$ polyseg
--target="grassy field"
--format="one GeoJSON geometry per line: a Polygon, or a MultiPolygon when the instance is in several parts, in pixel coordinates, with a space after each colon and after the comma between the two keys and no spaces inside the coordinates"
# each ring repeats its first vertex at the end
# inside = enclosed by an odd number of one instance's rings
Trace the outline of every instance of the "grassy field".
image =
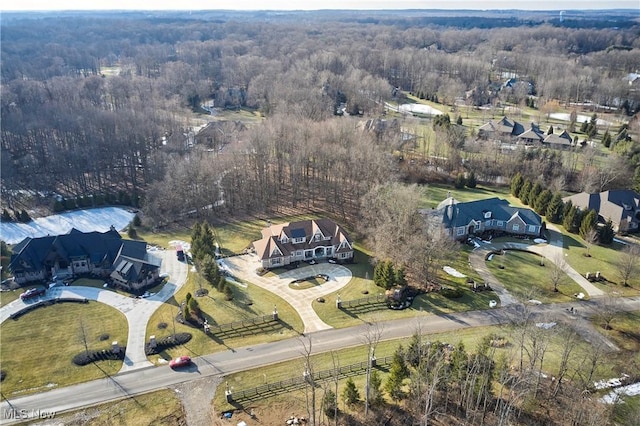
{"type": "Polygon", "coordinates": [[[558,285],[558,292],[553,292],[553,285],[550,280],[550,274],[553,267],[550,261],[545,261],[541,267],[541,257],[535,254],[521,251],[508,250],[506,255],[495,255],[492,260],[487,262],[488,268],[505,288],[517,298],[522,301],[533,299],[539,300],[544,303],[565,302],[576,299],[572,296],[577,293],[584,292],[580,286],[563,273],[558,285]],[[504,269],[499,268],[504,265],[504,269]]]}
{"type": "Polygon", "coordinates": [[[513,205],[518,205],[522,204],[516,198],[511,196],[508,187],[500,188],[491,188],[480,186],[472,189],[468,188],[460,189],[455,189],[453,186],[437,184],[428,184],[425,190],[426,194],[424,199],[421,200],[420,207],[425,209],[434,208],[449,195],[461,202],[466,202],[495,197],[506,199],[513,205]]]}
{"type": "Polygon", "coordinates": [[[2,384],[3,396],[13,397],[43,391],[53,387],[59,387],[100,378],[117,373],[121,367],[123,361],[103,361],[85,366],[79,367],[72,363],[72,357],[85,350],[83,342],[83,327],[89,350],[109,349],[112,341],[118,341],[121,346],[126,346],[128,330],[127,322],[123,314],[108,306],[100,303],[92,302],[88,304],[65,303],[39,308],[22,316],[17,320],[7,320],[0,327],[2,342],[0,349],[1,368],[7,375],[2,384]],[[107,339],[100,341],[101,335],[108,335],[107,339]]]}
{"type": "MultiPolygon", "coordinates": [[[[197,356],[229,349],[231,347],[251,345],[296,336],[303,331],[302,321],[295,310],[276,295],[251,284],[240,286],[231,284],[234,296],[232,301],[226,301],[223,294],[212,288],[196,273],[190,272],[186,283],[177,294],[162,305],[153,315],[147,325],[147,340],[151,334],[159,339],[173,333],[175,324],[175,332],[187,332],[193,335],[192,340],[183,346],[171,349],[160,354],[161,358],[168,359],[185,354],[197,356]],[[172,321],[179,310],[179,305],[185,298],[188,291],[193,295],[200,286],[210,291],[207,296],[196,298],[210,325],[225,324],[245,319],[271,314],[274,306],[277,306],[280,322],[261,327],[250,328],[241,333],[207,334],[201,329],[172,321]],[[166,328],[159,328],[160,323],[168,324],[166,328]]],[[[153,362],[157,362],[160,356],[156,355],[149,358],[153,362]]]]}
{"type": "MultiPolygon", "coordinates": [[[[506,340],[507,344],[501,348],[496,348],[496,360],[502,353],[516,365],[518,360],[515,339],[511,327],[494,327],[465,329],[454,332],[428,335],[424,337],[424,341],[440,341],[455,345],[463,341],[467,352],[473,352],[484,336],[494,334],[506,340]]],[[[303,360],[299,359],[263,367],[258,371],[252,370],[230,375],[225,378],[232,390],[243,390],[291,378],[304,370],[303,360]]],[[[268,398],[248,403],[244,405],[240,404],[240,408],[246,409],[250,407],[259,414],[268,411],[270,407],[280,405],[287,401],[297,401],[300,409],[305,407],[304,389],[274,395],[268,398]]],[[[545,356],[544,370],[552,374],[557,371],[564,341],[562,336],[555,328],[543,331],[547,336],[549,346],[545,356]]],[[[335,351],[340,366],[366,361],[367,346],[360,346],[335,351]]],[[[394,353],[399,344],[407,345],[409,339],[382,341],[376,349],[376,357],[379,359],[394,353]]],[[[330,353],[312,355],[312,364],[315,372],[334,368],[330,353]]],[[[214,399],[214,409],[218,412],[239,408],[226,403],[223,386],[219,386],[214,399]]],[[[352,377],[363,399],[364,375],[359,375],[352,377]]],[[[612,377],[612,368],[600,368],[595,375],[599,378],[612,377]]],[[[586,354],[590,347],[587,342],[579,342],[576,354],[586,354]]],[[[378,369],[384,382],[388,373],[385,368],[378,369]]],[[[345,380],[341,378],[338,395],[342,392],[345,380]]],[[[318,389],[320,395],[325,384],[318,389]]]]}
{"type": "Polygon", "coordinates": [[[613,242],[609,247],[594,245],[589,250],[590,257],[585,256],[587,250],[585,244],[579,235],[567,233],[563,228],[559,228],[563,231],[566,257],[568,263],[579,273],[584,276],[588,272],[594,274],[599,270],[607,281],[603,282],[593,283],[606,292],[614,291],[627,296],[640,295],[640,275],[636,274],[629,279],[630,287],[625,287],[619,284],[621,281],[616,264],[621,252],[624,248],[623,244],[613,242]]]}
{"type": "MultiPolygon", "coordinates": [[[[184,424],[185,414],[181,403],[174,391],[166,389],[116,401],[55,416],[56,424],[63,424],[67,426],[79,426],[89,424],[97,426],[125,426],[134,424],[139,425],[177,425],[184,424]]],[[[39,421],[31,423],[42,423],[39,421]]]]}
{"type": "MultiPolygon", "coordinates": [[[[335,307],[338,294],[343,301],[353,300],[383,294],[384,290],[374,284],[372,279],[373,269],[368,255],[356,245],[355,259],[357,263],[347,266],[352,271],[353,277],[349,284],[338,291],[324,297],[324,304],[314,300],[313,308],[323,321],[336,328],[359,325],[364,322],[381,321],[402,318],[411,318],[419,315],[444,314],[454,312],[488,308],[490,300],[497,299],[494,292],[485,292],[475,293],[469,290],[465,278],[455,278],[439,270],[439,277],[444,284],[450,287],[459,287],[463,289],[463,297],[456,299],[449,299],[438,293],[429,293],[418,296],[409,308],[402,310],[389,310],[384,303],[371,304],[339,310],[335,307]]],[[[468,250],[462,249],[455,258],[450,261],[448,265],[479,282],[480,279],[476,272],[470,269],[468,265],[468,250]]]]}
{"type": "Polygon", "coordinates": [[[0,307],[4,306],[10,303],[19,298],[20,294],[27,290],[28,288],[32,288],[37,286],[27,286],[27,287],[16,289],[16,290],[0,292],[0,307]]]}
{"type": "MultiPolygon", "coordinates": [[[[304,362],[302,358],[295,360],[262,367],[258,371],[254,370],[245,371],[224,377],[232,390],[238,390],[249,389],[266,383],[271,383],[291,378],[297,373],[303,374],[304,368],[304,362]]],[[[460,341],[464,342],[467,348],[472,348],[487,334],[500,332],[500,327],[487,327],[480,329],[467,329],[454,332],[429,335],[428,339],[432,341],[437,340],[455,345],[460,341]]],[[[358,346],[333,352],[337,355],[337,362],[341,366],[362,362],[367,360],[367,346],[358,346]]],[[[376,357],[380,358],[393,355],[399,344],[403,343],[406,347],[407,339],[400,340],[381,341],[376,348],[376,357]]],[[[312,355],[312,364],[315,371],[319,371],[333,368],[331,353],[312,355]]],[[[299,390],[277,395],[267,400],[260,401],[262,407],[275,403],[285,401],[289,398],[304,400],[303,390],[299,390]]],[[[214,407],[217,412],[235,408],[225,402],[224,386],[219,386],[214,399],[214,407]]],[[[354,380],[362,392],[364,381],[363,376],[355,376],[354,380]]],[[[386,371],[380,370],[383,381],[386,377],[386,371]]],[[[304,354],[302,343],[300,343],[300,354],[304,354]]],[[[341,384],[345,384],[343,379],[341,384]]]]}

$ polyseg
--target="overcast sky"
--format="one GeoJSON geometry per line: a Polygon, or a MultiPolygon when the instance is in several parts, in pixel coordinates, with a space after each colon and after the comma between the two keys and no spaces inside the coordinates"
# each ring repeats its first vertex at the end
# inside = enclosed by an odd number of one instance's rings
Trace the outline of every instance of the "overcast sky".
{"type": "Polygon", "coordinates": [[[623,8],[640,10],[640,0],[540,0],[536,1],[510,0],[394,0],[323,0],[319,1],[289,0],[146,0],[91,0],[87,1],[69,0],[3,0],[0,10],[176,10],[205,10],[210,9],[253,10],[307,10],[330,9],[511,9],[536,10],[602,9],[623,8]]]}

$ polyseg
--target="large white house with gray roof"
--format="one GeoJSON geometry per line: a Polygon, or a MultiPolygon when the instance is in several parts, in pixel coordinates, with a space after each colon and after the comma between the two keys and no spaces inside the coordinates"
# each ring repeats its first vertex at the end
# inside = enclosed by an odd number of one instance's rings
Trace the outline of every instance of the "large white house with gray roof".
{"type": "Polygon", "coordinates": [[[508,234],[520,236],[537,237],[541,235],[544,230],[544,226],[541,217],[531,209],[514,207],[509,205],[508,201],[497,197],[469,202],[460,202],[450,196],[428,213],[432,220],[441,224],[447,234],[458,240],[464,240],[471,236],[488,233],[501,234],[508,234]]]}

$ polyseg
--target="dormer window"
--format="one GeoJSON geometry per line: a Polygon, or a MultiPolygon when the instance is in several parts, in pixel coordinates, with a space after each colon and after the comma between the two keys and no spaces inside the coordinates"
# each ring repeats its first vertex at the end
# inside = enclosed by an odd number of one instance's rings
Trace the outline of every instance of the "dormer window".
{"type": "Polygon", "coordinates": [[[483,214],[485,219],[491,219],[492,215],[491,211],[484,211],[483,214]]]}

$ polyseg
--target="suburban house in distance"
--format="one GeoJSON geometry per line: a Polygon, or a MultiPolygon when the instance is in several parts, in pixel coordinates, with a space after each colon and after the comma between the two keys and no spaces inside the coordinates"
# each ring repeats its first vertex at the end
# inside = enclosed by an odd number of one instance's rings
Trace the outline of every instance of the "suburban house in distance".
{"type": "Polygon", "coordinates": [[[572,139],[571,135],[565,130],[557,134],[552,133],[547,135],[534,123],[530,123],[529,128],[513,120],[509,119],[505,116],[498,120],[489,121],[478,128],[478,137],[484,139],[498,140],[505,143],[515,143],[527,146],[535,146],[546,147],[556,149],[567,149],[575,146],[572,139]]]}
{"type": "Polygon", "coordinates": [[[339,262],[349,262],[353,257],[353,243],[344,229],[339,225],[328,219],[307,220],[281,224],[271,225],[262,230],[262,239],[253,242],[252,246],[260,260],[262,267],[267,268],[273,268],[291,264],[300,261],[308,261],[318,259],[334,259],[339,262]]]}
{"type": "Polygon", "coordinates": [[[17,283],[22,284],[35,281],[45,281],[57,277],[61,279],[87,274],[105,279],[111,277],[115,284],[128,290],[137,290],[153,283],[159,277],[159,266],[147,257],[146,242],[142,241],[124,240],[116,230],[113,228],[105,233],[91,232],[86,233],[73,229],[68,234],[35,238],[26,238],[14,247],[9,267],[17,283]]]}
{"type": "Polygon", "coordinates": [[[565,203],[571,201],[574,206],[578,207],[582,210],[594,210],[598,213],[599,221],[604,223],[609,219],[611,219],[615,232],[638,232],[640,229],[640,194],[632,190],[621,190],[612,190],[591,194],[583,192],[562,199],[565,203]]]}
{"type": "Polygon", "coordinates": [[[544,226],[541,217],[530,209],[510,206],[507,200],[497,198],[497,197],[469,202],[460,202],[451,197],[443,201],[433,210],[423,210],[422,213],[427,215],[433,222],[443,226],[447,234],[458,240],[464,240],[471,236],[487,233],[517,235],[515,236],[539,237],[544,231],[544,226]]]}

